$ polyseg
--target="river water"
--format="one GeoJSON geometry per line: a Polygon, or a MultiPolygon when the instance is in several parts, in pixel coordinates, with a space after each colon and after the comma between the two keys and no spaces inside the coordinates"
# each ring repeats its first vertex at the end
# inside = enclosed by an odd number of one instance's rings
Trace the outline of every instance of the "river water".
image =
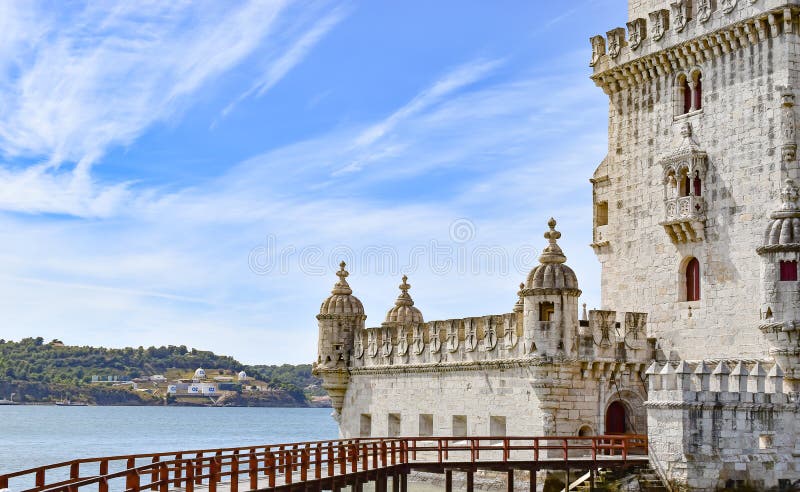
{"type": "MultiPolygon", "coordinates": [[[[0,474],[86,457],[92,457],[244,446],[333,439],[338,438],[338,430],[329,408],[133,407],[70,407],[13,405],[0,407],[0,474]]],[[[441,487],[420,483],[411,483],[408,489],[413,492],[441,492],[441,487]]],[[[12,480],[10,487],[13,492],[34,486],[31,480],[12,480]]],[[[66,470],[47,476],[49,483],[56,478],[67,479],[66,470]]],[[[373,491],[371,484],[365,487],[365,492],[373,491]]]]}
{"type": "Polygon", "coordinates": [[[78,458],[195,449],[230,447],[316,440],[337,439],[338,431],[329,408],[136,407],[70,407],[13,405],[0,407],[0,474],[78,458]]]}

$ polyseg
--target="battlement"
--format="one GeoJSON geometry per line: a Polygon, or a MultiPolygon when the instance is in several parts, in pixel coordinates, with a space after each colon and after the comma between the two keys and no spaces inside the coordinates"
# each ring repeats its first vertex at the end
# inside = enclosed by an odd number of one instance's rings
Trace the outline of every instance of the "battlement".
{"type": "Polygon", "coordinates": [[[590,65],[594,70],[593,80],[609,94],[617,91],[666,74],[681,72],[706,61],[780,35],[798,33],[798,16],[800,12],[800,0],[682,0],[672,3],[666,1],[656,2],[642,0],[629,10],[635,16],[625,26],[609,30],[605,36],[598,35],[591,38],[592,53],[590,65]],[[643,11],[652,8],[646,16],[643,11]]]}
{"type": "Polygon", "coordinates": [[[721,361],[715,364],[702,361],[695,363],[681,361],[662,364],[654,361],[646,372],[648,383],[648,407],[670,407],[701,408],[706,405],[715,408],[722,406],[735,406],[739,407],[743,404],[763,405],[767,404],[780,405],[789,403],[789,399],[784,390],[784,372],[778,364],[757,362],[749,364],[741,361],[735,362],[721,361]]]}
{"type": "Polygon", "coordinates": [[[538,321],[528,324],[524,324],[522,313],[513,313],[443,320],[408,325],[385,323],[379,327],[366,328],[355,333],[354,348],[350,361],[351,368],[364,367],[490,361],[517,361],[524,359],[540,362],[555,362],[567,360],[633,362],[643,363],[651,358],[646,335],[646,313],[622,313],[591,310],[587,320],[580,320],[577,326],[561,326],[556,320],[538,321]]]}

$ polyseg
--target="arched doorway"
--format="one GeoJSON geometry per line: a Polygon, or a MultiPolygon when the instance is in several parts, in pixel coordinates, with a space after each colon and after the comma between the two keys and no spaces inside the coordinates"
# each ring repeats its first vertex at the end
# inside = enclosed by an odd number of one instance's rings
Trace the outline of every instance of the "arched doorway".
{"type": "Polygon", "coordinates": [[[626,420],[627,422],[627,411],[624,405],[621,401],[618,400],[611,403],[606,410],[605,429],[605,434],[624,434],[627,429],[626,420]]]}

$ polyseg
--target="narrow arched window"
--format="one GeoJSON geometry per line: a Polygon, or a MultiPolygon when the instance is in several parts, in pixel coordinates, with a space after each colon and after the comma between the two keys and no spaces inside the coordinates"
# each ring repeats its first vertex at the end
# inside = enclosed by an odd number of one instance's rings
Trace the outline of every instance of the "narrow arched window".
{"type": "Polygon", "coordinates": [[[693,93],[694,103],[692,107],[693,110],[698,110],[702,108],[702,75],[700,72],[696,72],[694,76],[694,82],[693,93]]]}
{"type": "Polygon", "coordinates": [[[699,174],[696,170],[693,180],[693,188],[694,196],[701,196],[702,194],[702,185],[700,177],[699,178],[699,174]]]}
{"type": "Polygon", "coordinates": [[[681,90],[683,98],[683,109],[682,114],[690,113],[692,106],[692,92],[689,81],[688,77],[683,76],[681,82],[681,90]]]}
{"type": "Polygon", "coordinates": [[[695,258],[691,258],[686,266],[685,273],[685,285],[686,301],[696,301],[700,300],[700,268],[699,261],[695,258]]]}

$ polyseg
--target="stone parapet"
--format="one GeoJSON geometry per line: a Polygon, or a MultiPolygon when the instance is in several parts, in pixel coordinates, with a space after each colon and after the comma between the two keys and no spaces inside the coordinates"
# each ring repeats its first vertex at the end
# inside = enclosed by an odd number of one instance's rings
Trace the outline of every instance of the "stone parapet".
{"type": "Polygon", "coordinates": [[[672,5],[669,11],[665,1],[664,9],[651,12],[648,19],[640,18],[628,23],[628,38],[624,28],[618,28],[608,31],[606,37],[598,36],[591,38],[592,56],[590,64],[595,72],[591,79],[607,93],[611,94],[628,87],[635,86],[668,73],[677,73],[726,53],[738,50],[781,35],[798,33],[799,0],[742,0],[735,2],[731,10],[721,9],[712,10],[704,22],[700,17],[692,18],[691,8],[687,10],[686,0],[681,0],[672,5]]]}

